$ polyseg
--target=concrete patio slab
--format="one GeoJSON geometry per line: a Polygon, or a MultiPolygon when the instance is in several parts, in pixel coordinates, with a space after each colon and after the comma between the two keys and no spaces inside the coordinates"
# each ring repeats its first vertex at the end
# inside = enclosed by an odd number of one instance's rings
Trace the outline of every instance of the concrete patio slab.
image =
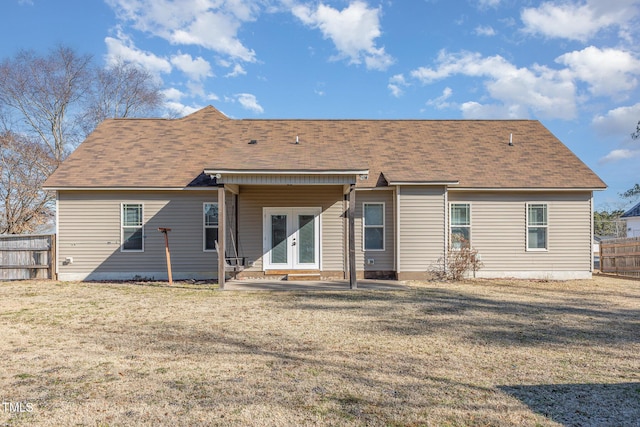
{"type": "MultiPolygon", "coordinates": [[[[258,280],[232,280],[225,283],[225,291],[324,291],[328,290],[335,291],[351,290],[349,287],[349,281],[345,280],[305,281],[258,280]]],[[[364,279],[357,282],[358,288],[354,291],[363,290],[405,290],[409,289],[403,282],[392,280],[380,280],[364,279]]]]}

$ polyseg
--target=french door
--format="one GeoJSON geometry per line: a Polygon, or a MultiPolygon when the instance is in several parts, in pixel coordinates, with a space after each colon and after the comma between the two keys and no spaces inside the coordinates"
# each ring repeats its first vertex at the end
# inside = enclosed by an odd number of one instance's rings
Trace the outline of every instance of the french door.
{"type": "Polygon", "coordinates": [[[263,223],[263,255],[264,269],[319,269],[320,261],[320,218],[321,208],[264,208],[263,223]]]}

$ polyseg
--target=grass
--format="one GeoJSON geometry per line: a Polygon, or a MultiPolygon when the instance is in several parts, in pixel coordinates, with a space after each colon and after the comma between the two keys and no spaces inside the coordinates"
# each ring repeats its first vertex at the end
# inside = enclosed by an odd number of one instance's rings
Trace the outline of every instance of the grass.
{"type": "Polygon", "coordinates": [[[589,281],[550,282],[491,280],[455,283],[413,283],[407,291],[236,292],[221,292],[209,285],[128,284],[31,282],[0,282],[0,398],[15,405],[0,405],[0,424],[15,425],[429,425],[459,426],[510,425],[638,425],[640,410],[640,281],[597,277],[589,281]]]}

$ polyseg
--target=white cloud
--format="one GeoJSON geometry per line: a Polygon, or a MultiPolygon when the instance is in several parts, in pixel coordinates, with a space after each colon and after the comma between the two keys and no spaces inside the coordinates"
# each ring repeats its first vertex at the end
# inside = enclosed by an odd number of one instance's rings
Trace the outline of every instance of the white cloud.
{"type": "Polygon", "coordinates": [[[388,88],[391,92],[394,97],[399,98],[404,92],[403,88],[409,86],[409,84],[406,80],[403,74],[399,74],[392,76],[389,80],[388,88]]]}
{"type": "Polygon", "coordinates": [[[381,35],[380,22],[381,8],[369,8],[365,1],[355,0],[346,8],[341,11],[321,3],[313,9],[306,5],[298,5],[291,8],[292,13],[307,26],[320,29],[325,39],[331,39],[339,53],[334,59],[348,59],[351,64],[358,64],[364,62],[368,69],[385,70],[394,62],[393,58],[385,52],[384,47],[377,47],[375,41],[381,35]]]}
{"type": "Polygon", "coordinates": [[[235,64],[232,71],[226,74],[225,77],[236,77],[242,75],[246,75],[247,73],[243,67],[239,64],[235,64]]]}
{"type": "Polygon", "coordinates": [[[482,7],[496,7],[500,4],[501,0],[478,0],[479,6],[482,7]]]}
{"type": "Polygon", "coordinates": [[[640,150],[620,149],[615,149],[599,160],[600,165],[601,164],[609,163],[613,162],[640,157],[640,150]]]}
{"type": "Polygon", "coordinates": [[[169,88],[161,91],[165,99],[169,101],[178,101],[182,99],[185,95],[183,92],[175,88],[169,88]]]}
{"type": "MultiPolygon", "coordinates": [[[[528,117],[527,111],[531,111],[544,118],[552,118],[571,119],[577,116],[575,86],[571,78],[571,74],[564,70],[556,71],[543,66],[535,65],[530,69],[517,67],[498,55],[490,57],[484,57],[478,53],[464,52],[457,54],[450,54],[442,50],[438,56],[436,68],[421,67],[411,72],[411,76],[426,84],[456,75],[461,75],[484,78],[486,88],[490,96],[503,104],[510,117],[516,114],[520,117],[528,117]]],[[[478,111],[478,104],[470,104],[467,111],[478,111]]],[[[495,110],[495,106],[490,109],[495,110]]]]}
{"type": "Polygon", "coordinates": [[[592,126],[599,135],[622,135],[629,136],[636,130],[636,126],[640,118],[640,103],[631,106],[619,107],[609,111],[604,115],[599,115],[594,118],[592,122],[592,126]]]}
{"type": "Polygon", "coordinates": [[[465,119],[503,119],[507,118],[511,119],[515,119],[528,117],[528,112],[525,107],[518,105],[481,104],[475,101],[471,101],[462,104],[460,108],[462,114],[465,119]]]}
{"type": "Polygon", "coordinates": [[[186,74],[190,79],[198,81],[206,77],[214,76],[211,70],[211,65],[201,57],[194,58],[188,54],[178,54],[171,57],[171,63],[177,68],[186,74]]]}
{"type": "Polygon", "coordinates": [[[391,84],[391,82],[388,86],[388,88],[391,92],[392,96],[398,98],[403,95],[404,92],[402,88],[399,86],[395,84],[391,84]]]}
{"type": "Polygon", "coordinates": [[[427,100],[427,105],[433,106],[437,109],[443,109],[451,107],[452,103],[446,102],[452,95],[453,91],[450,87],[446,87],[443,91],[441,96],[431,100],[427,100]]]}
{"type": "Polygon", "coordinates": [[[194,97],[199,97],[201,98],[205,96],[205,88],[203,83],[198,81],[188,80],[185,85],[187,88],[189,92],[189,96],[194,97]]]}
{"type": "Polygon", "coordinates": [[[623,93],[627,93],[638,85],[638,80],[636,76],[640,75],[640,61],[628,52],[615,49],[600,49],[592,45],[582,50],[570,52],[556,58],[556,62],[566,65],[577,78],[587,83],[592,94],[598,96],[602,95],[613,96],[623,93]]]}
{"type": "Polygon", "coordinates": [[[521,18],[525,26],[524,31],[529,33],[542,35],[551,38],[563,38],[572,40],[585,41],[593,37],[601,30],[611,27],[617,27],[622,34],[626,33],[631,22],[639,13],[637,1],[633,0],[588,0],[584,1],[546,1],[536,8],[527,8],[522,11],[521,18]]]}
{"type": "Polygon", "coordinates": [[[203,106],[188,106],[178,102],[172,101],[174,102],[165,102],[165,108],[169,111],[171,116],[175,116],[182,117],[193,113],[201,109],[203,106]]]}
{"type": "Polygon", "coordinates": [[[490,26],[477,26],[474,31],[476,35],[483,36],[487,36],[491,37],[496,35],[496,31],[490,26]]]}
{"type": "Polygon", "coordinates": [[[187,26],[173,30],[168,40],[174,44],[196,45],[227,55],[237,59],[249,62],[255,61],[255,52],[247,48],[237,39],[237,35],[241,22],[223,13],[206,12],[196,18],[187,26]]]}
{"type": "Polygon", "coordinates": [[[252,111],[256,113],[263,113],[264,111],[263,107],[259,105],[259,104],[255,95],[246,93],[235,94],[235,99],[246,109],[252,111]]]}
{"type": "Polygon", "coordinates": [[[118,38],[106,37],[105,42],[107,46],[107,51],[106,60],[107,64],[115,64],[120,60],[137,64],[149,71],[149,72],[157,75],[161,73],[170,73],[172,69],[171,63],[166,59],[149,52],[145,52],[137,48],[126,38],[118,38]]]}
{"type": "Polygon", "coordinates": [[[239,29],[243,23],[255,20],[259,7],[259,0],[231,0],[227,1],[191,0],[174,1],[170,0],[107,0],[108,4],[112,7],[121,21],[130,22],[135,29],[145,32],[164,39],[173,44],[184,45],[195,45],[221,53],[237,59],[250,62],[255,61],[255,52],[245,47],[238,38],[239,29]]]}

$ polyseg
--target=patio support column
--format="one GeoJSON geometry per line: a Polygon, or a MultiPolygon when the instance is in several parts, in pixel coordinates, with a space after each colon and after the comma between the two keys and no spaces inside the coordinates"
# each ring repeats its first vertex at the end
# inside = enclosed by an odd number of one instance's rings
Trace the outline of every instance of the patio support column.
{"type": "Polygon", "coordinates": [[[225,195],[225,189],[224,185],[218,186],[218,262],[218,278],[219,288],[223,291],[225,284],[225,273],[226,235],[226,218],[225,195]]]}
{"type": "Polygon", "coordinates": [[[348,253],[349,279],[350,289],[357,289],[355,245],[355,208],[356,204],[355,189],[355,185],[351,185],[350,190],[347,196],[348,210],[348,253]]]}

